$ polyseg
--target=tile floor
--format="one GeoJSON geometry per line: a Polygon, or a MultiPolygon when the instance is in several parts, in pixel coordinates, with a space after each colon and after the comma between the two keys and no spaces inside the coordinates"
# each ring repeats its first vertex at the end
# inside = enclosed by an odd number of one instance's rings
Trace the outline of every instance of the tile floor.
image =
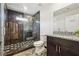
{"type": "Polygon", "coordinates": [[[32,54],[34,50],[34,48],[32,48],[27,50],[26,50],[17,54],[13,55],[14,56],[32,56],[32,54]]]}

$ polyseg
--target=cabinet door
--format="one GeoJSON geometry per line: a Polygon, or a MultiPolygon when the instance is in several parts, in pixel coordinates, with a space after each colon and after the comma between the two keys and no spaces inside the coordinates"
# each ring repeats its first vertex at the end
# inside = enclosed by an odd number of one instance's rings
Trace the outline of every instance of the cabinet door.
{"type": "Polygon", "coordinates": [[[47,55],[50,56],[58,56],[58,50],[57,52],[58,48],[58,45],[54,44],[52,40],[52,38],[48,38],[47,43],[47,55]]]}
{"type": "Polygon", "coordinates": [[[56,50],[58,50],[56,45],[52,45],[48,44],[47,51],[47,55],[50,56],[58,56],[58,51],[56,50]]]}
{"type": "Polygon", "coordinates": [[[63,46],[62,45],[59,49],[60,51],[60,55],[65,56],[73,56],[73,53],[70,51],[71,49],[67,47],[63,46]]]}

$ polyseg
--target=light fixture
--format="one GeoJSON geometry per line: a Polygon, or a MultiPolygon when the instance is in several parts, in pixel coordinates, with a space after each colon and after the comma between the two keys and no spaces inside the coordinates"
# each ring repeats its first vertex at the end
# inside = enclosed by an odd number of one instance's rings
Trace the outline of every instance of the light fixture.
{"type": "Polygon", "coordinates": [[[24,10],[27,10],[27,8],[28,7],[24,6],[24,10]]]}
{"type": "Polygon", "coordinates": [[[16,20],[25,21],[29,22],[28,21],[28,19],[26,18],[16,17],[16,20]]]}

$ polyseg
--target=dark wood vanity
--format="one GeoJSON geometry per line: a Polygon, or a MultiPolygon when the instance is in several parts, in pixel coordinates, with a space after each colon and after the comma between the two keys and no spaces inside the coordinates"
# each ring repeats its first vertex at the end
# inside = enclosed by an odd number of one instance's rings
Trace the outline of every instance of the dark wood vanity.
{"type": "Polygon", "coordinates": [[[79,56],[79,42],[66,39],[58,37],[48,36],[47,37],[47,55],[50,56],[79,56]]]}

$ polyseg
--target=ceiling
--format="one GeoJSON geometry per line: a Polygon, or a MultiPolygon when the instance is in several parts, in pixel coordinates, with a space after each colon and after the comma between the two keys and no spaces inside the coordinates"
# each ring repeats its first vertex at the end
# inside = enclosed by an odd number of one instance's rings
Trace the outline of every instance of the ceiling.
{"type": "Polygon", "coordinates": [[[7,3],[7,7],[8,9],[20,12],[31,15],[33,15],[39,11],[40,9],[40,4],[38,3],[7,3]]]}
{"type": "Polygon", "coordinates": [[[54,12],[55,17],[57,15],[59,15],[65,13],[69,13],[70,12],[74,13],[74,12],[71,12],[75,10],[75,13],[77,13],[79,13],[79,5],[78,3],[73,3],[65,7],[54,12]],[[78,11],[76,11],[77,9],[78,11]]]}

